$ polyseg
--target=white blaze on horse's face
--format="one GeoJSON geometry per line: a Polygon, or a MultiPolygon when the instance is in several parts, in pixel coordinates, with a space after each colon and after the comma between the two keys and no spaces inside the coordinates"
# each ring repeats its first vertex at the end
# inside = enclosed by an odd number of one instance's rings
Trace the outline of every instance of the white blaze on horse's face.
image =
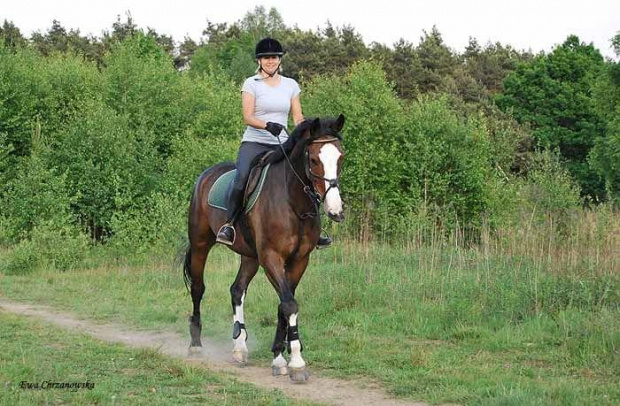
{"type": "MultiPolygon", "coordinates": [[[[319,154],[319,158],[323,166],[324,174],[323,178],[330,179],[338,179],[338,163],[342,154],[336,146],[331,143],[325,143],[321,148],[319,154]]],[[[325,190],[328,191],[324,198],[324,209],[326,214],[331,218],[342,218],[343,211],[343,207],[339,188],[336,187],[329,189],[329,182],[325,181],[325,190]]]]}

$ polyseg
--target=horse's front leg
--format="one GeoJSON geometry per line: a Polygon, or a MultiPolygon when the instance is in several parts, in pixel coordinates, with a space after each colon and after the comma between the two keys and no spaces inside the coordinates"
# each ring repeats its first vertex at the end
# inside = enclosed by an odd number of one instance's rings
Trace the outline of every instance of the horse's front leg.
{"type": "Polygon", "coordinates": [[[248,336],[245,324],[243,308],[248,286],[250,282],[257,273],[259,265],[257,260],[249,257],[242,256],[240,268],[235,281],[231,286],[230,290],[231,294],[231,300],[233,311],[233,348],[232,355],[235,360],[240,363],[247,363],[248,354],[248,350],[246,345],[246,341],[248,336]]]}
{"type": "Polygon", "coordinates": [[[275,337],[272,346],[272,351],[274,355],[274,358],[271,365],[272,367],[272,373],[274,376],[283,375],[288,375],[287,361],[284,357],[284,353],[286,349],[286,344],[288,321],[279,305],[278,310],[278,322],[275,337]]]}
{"type": "Polygon", "coordinates": [[[270,281],[277,291],[280,298],[280,304],[278,308],[278,324],[272,350],[274,354],[274,359],[272,363],[272,370],[275,375],[279,375],[288,373],[290,378],[295,382],[304,382],[308,380],[309,374],[304,360],[301,354],[303,349],[298,328],[298,306],[294,296],[296,287],[308,263],[307,257],[292,264],[286,271],[282,268],[267,268],[267,275],[270,281]],[[287,337],[290,355],[288,366],[283,356],[284,342],[287,337]]]}
{"type": "Polygon", "coordinates": [[[306,363],[302,357],[301,353],[303,349],[298,330],[297,318],[298,314],[296,301],[294,299],[290,302],[281,304],[285,305],[284,315],[288,314],[288,329],[287,334],[290,356],[290,360],[288,364],[289,378],[295,382],[303,382],[307,381],[309,377],[309,373],[306,367],[306,363]]]}

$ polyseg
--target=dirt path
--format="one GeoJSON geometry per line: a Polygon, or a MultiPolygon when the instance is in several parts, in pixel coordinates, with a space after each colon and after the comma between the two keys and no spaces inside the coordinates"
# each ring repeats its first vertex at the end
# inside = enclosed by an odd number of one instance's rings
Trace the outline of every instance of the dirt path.
{"type": "Polygon", "coordinates": [[[318,373],[311,370],[312,375],[309,382],[304,384],[292,384],[286,376],[275,377],[271,375],[271,368],[267,365],[256,366],[256,363],[241,367],[234,363],[230,354],[232,344],[219,342],[203,337],[203,354],[198,357],[187,355],[187,338],[175,333],[158,333],[128,329],[127,327],[115,324],[95,324],[88,321],[78,319],[69,313],[56,311],[48,307],[15,302],[0,298],[0,310],[26,316],[36,317],[67,329],[87,334],[104,341],[121,343],[131,347],[157,349],[164,354],[207,367],[213,370],[233,373],[240,380],[265,388],[281,390],[286,396],[297,399],[340,405],[413,405],[422,406],[426,403],[415,403],[393,399],[376,385],[368,384],[363,388],[356,382],[323,377],[318,373]]]}

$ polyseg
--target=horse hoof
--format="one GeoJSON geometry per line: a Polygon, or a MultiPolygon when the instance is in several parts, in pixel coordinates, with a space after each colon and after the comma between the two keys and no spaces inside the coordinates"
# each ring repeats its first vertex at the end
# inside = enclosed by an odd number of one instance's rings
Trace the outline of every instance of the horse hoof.
{"type": "Polygon", "coordinates": [[[305,367],[303,368],[289,368],[289,377],[293,383],[303,383],[308,381],[310,375],[307,369],[305,367]]]}
{"type": "Polygon", "coordinates": [[[202,354],[202,346],[190,346],[188,349],[188,355],[194,357],[203,355],[202,354]]]}
{"type": "Polygon", "coordinates": [[[233,359],[238,363],[243,364],[247,363],[248,356],[248,352],[246,351],[237,350],[233,350],[232,355],[233,359]]]}
{"type": "Polygon", "coordinates": [[[272,366],[272,375],[275,376],[284,376],[288,375],[288,370],[287,366],[272,366]]]}

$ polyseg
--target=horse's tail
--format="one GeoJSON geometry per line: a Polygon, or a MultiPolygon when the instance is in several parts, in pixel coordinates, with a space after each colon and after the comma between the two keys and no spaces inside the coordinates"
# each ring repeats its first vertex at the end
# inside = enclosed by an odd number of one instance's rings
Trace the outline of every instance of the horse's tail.
{"type": "Polygon", "coordinates": [[[192,281],[191,272],[191,248],[189,244],[188,244],[185,251],[183,263],[183,275],[185,286],[189,293],[190,290],[190,286],[192,281]]]}
{"type": "MultiPolygon", "coordinates": [[[[182,263],[184,284],[189,293],[192,280],[191,273],[191,235],[189,241],[188,239],[184,245],[181,248],[178,253],[177,258],[177,265],[182,263]]],[[[200,183],[200,179],[204,174],[209,172],[212,168],[207,168],[198,178],[195,182],[190,199],[190,206],[189,210],[191,211],[191,207],[193,199],[198,195],[198,188],[200,183]]]]}

